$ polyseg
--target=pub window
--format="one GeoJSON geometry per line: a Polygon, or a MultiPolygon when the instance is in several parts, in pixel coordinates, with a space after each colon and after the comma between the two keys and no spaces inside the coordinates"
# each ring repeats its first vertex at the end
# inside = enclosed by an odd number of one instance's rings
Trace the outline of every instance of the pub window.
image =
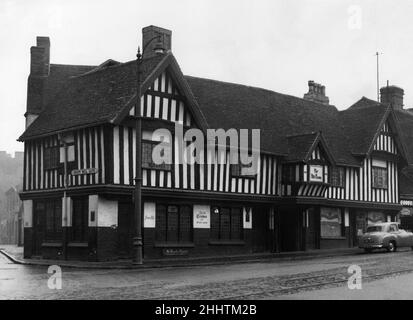
{"type": "Polygon", "coordinates": [[[243,240],[243,235],[242,212],[241,208],[217,207],[213,207],[211,214],[211,239],[216,240],[228,241],[229,240],[243,240]]]}
{"type": "Polygon", "coordinates": [[[54,146],[50,147],[46,147],[44,150],[44,166],[45,170],[54,169],[58,168],[60,166],[59,159],[59,146],[54,146]]]}
{"type": "Polygon", "coordinates": [[[374,188],[378,188],[387,189],[388,185],[387,177],[388,173],[387,172],[387,168],[379,167],[372,167],[372,179],[373,177],[372,183],[372,187],[374,188]]]}
{"type": "MultiPolygon", "coordinates": [[[[75,161],[75,142],[73,133],[67,133],[64,137],[65,142],[66,140],[67,150],[67,160],[69,163],[75,161]]],[[[62,142],[61,141],[60,152],[60,163],[64,163],[65,161],[65,148],[62,142]]]]}
{"type": "MultiPolygon", "coordinates": [[[[156,141],[148,141],[146,140],[142,142],[142,167],[148,169],[170,170],[171,170],[171,164],[162,163],[160,164],[156,164],[153,160],[152,154],[155,147],[160,142],[156,141]]],[[[162,150],[162,152],[161,156],[166,158],[170,155],[165,154],[165,152],[169,152],[167,147],[166,148],[162,150]]]]}
{"type": "Polygon", "coordinates": [[[62,203],[60,198],[55,200],[51,200],[45,201],[44,205],[45,211],[45,239],[51,241],[57,241],[62,239],[62,203]]]}
{"type": "Polygon", "coordinates": [[[322,238],[328,238],[341,237],[345,236],[344,217],[344,211],[339,208],[320,208],[320,228],[322,238]]]}
{"type": "Polygon", "coordinates": [[[283,166],[282,177],[282,182],[285,184],[287,184],[295,182],[295,166],[289,165],[285,165],[283,166]]]}
{"type": "Polygon", "coordinates": [[[345,187],[345,171],[343,167],[333,167],[331,170],[331,185],[337,187],[345,187]]]}
{"type": "Polygon", "coordinates": [[[80,198],[73,198],[72,225],[70,235],[70,240],[74,242],[87,242],[88,238],[88,197],[82,197],[80,198]]]}
{"type": "Polygon", "coordinates": [[[231,176],[234,177],[255,178],[255,174],[252,174],[251,169],[252,171],[252,165],[238,164],[231,164],[231,176]]]}
{"type": "Polygon", "coordinates": [[[156,209],[156,240],[160,242],[181,243],[188,243],[192,242],[192,207],[187,205],[171,205],[157,204],[156,209]]]}

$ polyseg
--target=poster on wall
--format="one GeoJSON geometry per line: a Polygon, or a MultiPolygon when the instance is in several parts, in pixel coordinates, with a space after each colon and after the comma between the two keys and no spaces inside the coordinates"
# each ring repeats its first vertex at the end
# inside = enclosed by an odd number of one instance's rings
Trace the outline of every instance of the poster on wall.
{"type": "Polygon", "coordinates": [[[208,205],[194,205],[193,210],[193,227],[196,228],[210,228],[210,206],[208,205]]]}
{"type": "Polygon", "coordinates": [[[323,182],[323,166],[319,165],[311,165],[310,168],[310,175],[309,180],[312,182],[323,182]]]}
{"type": "Polygon", "coordinates": [[[250,207],[243,207],[243,228],[246,229],[252,229],[252,208],[250,207]]]}
{"type": "Polygon", "coordinates": [[[156,205],[155,203],[145,202],[144,205],[144,228],[155,228],[155,220],[156,216],[155,215],[156,209],[156,205]]]}

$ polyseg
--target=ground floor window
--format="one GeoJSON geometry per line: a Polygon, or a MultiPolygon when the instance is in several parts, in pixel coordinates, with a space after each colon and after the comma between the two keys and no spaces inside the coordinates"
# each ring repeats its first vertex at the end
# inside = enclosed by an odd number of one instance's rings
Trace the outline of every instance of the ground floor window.
{"type": "Polygon", "coordinates": [[[344,219],[344,210],[340,208],[330,208],[322,207],[320,210],[320,224],[321,238],[329,238],[340,237],[345,236],[344,219]]]}
{"type": "Polygon", "coordinates": [[[193,229],[192,216],[192,206],[186,205],[156,204],[156,240],[160,242],[170,242],[175,243],[188,242],[192,242],[192,233],[193,229]]]}
{"type": "Polygon", "coordinates": [[[34,225],[36,229],[36,234],[41,235],[39,234],[43,234],[44,240],[51,241],[60,241],[62,238],[62,203],[60,198],[56,199],[51,199],[45,200],[35,201],[34,206],[34,225]]]}
{"type": "Polygon", "coordinates": [[[243,240],[242,208],[221,207],[212,207],[211,218],[211,239],[216,240],[243,240]]]}
{"type": "Polygon", "coordinates": [[[77,242],[87,242],[88,238],[88,197],[80,197],[78,198],[73,198],[72,225],[70,235],[70,241],[77,242]]]}

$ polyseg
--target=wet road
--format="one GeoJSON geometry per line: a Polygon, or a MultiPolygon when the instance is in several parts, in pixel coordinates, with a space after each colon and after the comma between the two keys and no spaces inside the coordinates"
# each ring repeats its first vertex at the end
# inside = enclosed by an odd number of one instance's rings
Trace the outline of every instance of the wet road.
{"type": "Polygon", "coordinates": [[[277,260],[255,263],[242,263],[226,265],[136,270],[99,270],[66,268],[62,268],[62,289],[49,289],[48,284],[51,275],[47,273],[47,266],[25,266],[12,263],[0,254],[0,299],[275,299],[285,299],[294,298],[297,294],[305,293],[305,298],[318,298],[317,290],[329,288],[340,288],[351,298],[347,285],[347,280],[350,275],[347,270],[350,265],[356,264],[361,266],[363,275],[385,274],[377,278],[369,278],[366,282],[380,281],[381,279],[395,277],[387,273],[403,270],[403,277],[413,278],[413,255],[413,251],[409,250],[392,254],[384,253],[360,254],[338,257],[296,260],[277,260]]]}

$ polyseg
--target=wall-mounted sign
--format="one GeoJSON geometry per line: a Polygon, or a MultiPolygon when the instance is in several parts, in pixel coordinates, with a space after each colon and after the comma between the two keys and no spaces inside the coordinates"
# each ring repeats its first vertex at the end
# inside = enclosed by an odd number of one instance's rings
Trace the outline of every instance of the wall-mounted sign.
{"type": "Polygon", "coordinates": [[[310,170],[309,175],[310,173],[309,180],[312,182],[323,182],[323,166],[319,165],[310,165],[310,170]]]}
{"type": "Polygon", "coordinates": [[[144,228],[155,228],[156,214],[156,204],[151,202],[145,202],[144,205],[144,228]]]}
{"type": "Polygon", "coordinates": [[[187,249],[177,248],[166,248],[168,249],[163,249],[163,255],[168,256],[179,256],[188,255],[188,251],[187,249]]]}
{"type": "Polygon", "coordinates": [[[82,175],[86,175],[95,174],[99,172],[99,169],[95,168],[87,168],[85,169],[75,169],[71,171],[71,175],[73,176],[82,175]]]}
{"type": "Polygon", "coordinates": [[[210,228],[210,206],[206,205],[194,205],[193,210],[193,227],[196,228],[210,228]]]}

